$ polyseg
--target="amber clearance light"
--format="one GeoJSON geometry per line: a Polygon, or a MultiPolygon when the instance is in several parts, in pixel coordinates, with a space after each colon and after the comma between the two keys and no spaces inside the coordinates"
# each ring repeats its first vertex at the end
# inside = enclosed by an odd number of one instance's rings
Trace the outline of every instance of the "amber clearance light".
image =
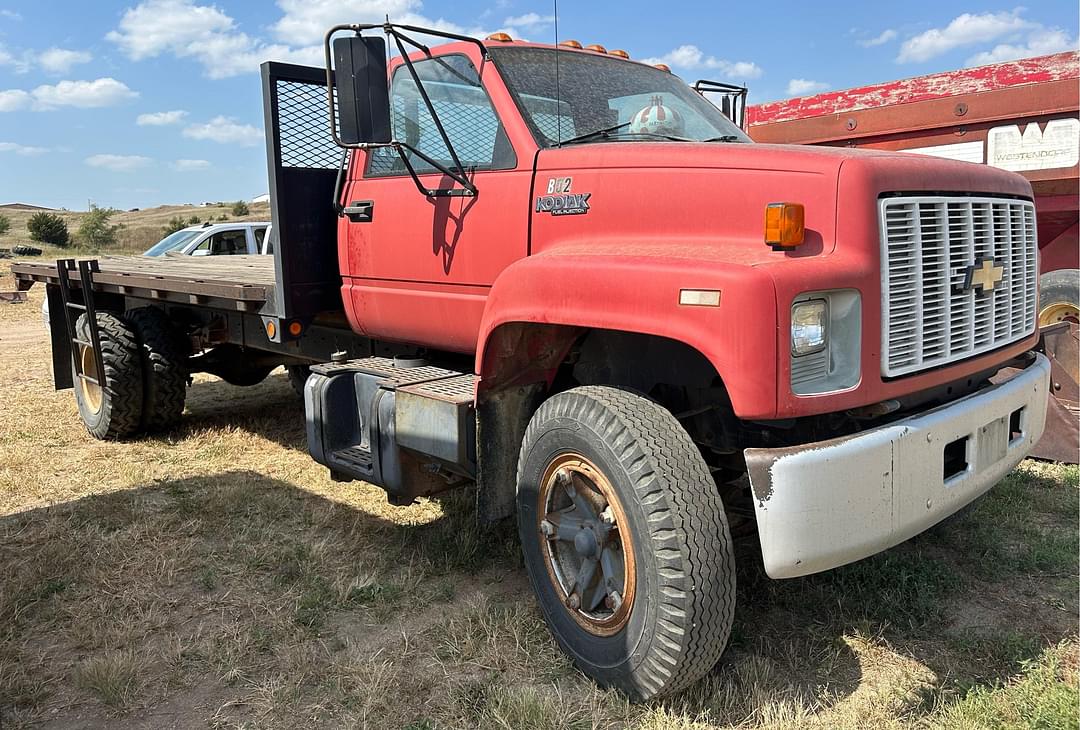
{"type": "Polygon", "coordinates": [[[490,41],[501,42],[512,42],[512,37],[508,34],[504,32],[497,32],[491,34],[486,37],[486,40],[490,41]]]}
{"type": "Polygon", "coordinates": [[[775,248],[783,249],[796,247],[804,242],[804,205],[797,203],[788,203],[771,203],[766,206],[765,217],[765,243],[775,248]]]}

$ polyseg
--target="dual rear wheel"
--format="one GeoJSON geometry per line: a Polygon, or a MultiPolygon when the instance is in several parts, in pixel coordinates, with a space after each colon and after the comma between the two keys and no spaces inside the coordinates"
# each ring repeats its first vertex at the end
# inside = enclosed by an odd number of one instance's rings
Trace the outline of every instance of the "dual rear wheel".
{"type": "MultiPolygon", "coordinates": [[[[76,399],[80,415],[89,432],[98,439],[120,439],[145,431],[164,430],[176,424],[184,409],[187,375],[185,346],[163,311],[152,306],[129,311],[124,317],[108,312],[98,312],[96,316],[104,373],[104,387],[91,346],[78,345],[75,355],[86,378],[80,378],[73,364],[73,377],[76,399]]],[[[77,338],[90,343],[91,336],[87,314],[82,314],[76,324],[77,338]]]]}

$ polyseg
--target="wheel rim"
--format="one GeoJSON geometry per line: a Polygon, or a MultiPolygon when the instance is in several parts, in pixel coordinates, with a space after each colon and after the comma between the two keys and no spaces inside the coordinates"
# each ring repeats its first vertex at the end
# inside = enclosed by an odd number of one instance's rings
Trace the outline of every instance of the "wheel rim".
{"type": "Polygon", "coordinates": [[[549,578],[566,610],[582,628],[595,635],[606,636],[616,633],[624,626],[632,610],[635,592],[635,569],[633,548],[625,514],[609,480],[584,456],[572,452],[559,455],[546,468],[540,483],[536,529],[549,578]]]}
{"type": "Polygon", "coordinates": [[[1080,322],[1080,309],[1074,304],[1067,302],[1056,302],[1043,307],[1039,315],[1039,326],[1045,326],[1064,321],[1080,322]]]}
{"type": "Polygon", "coordinates": [[[92,348],[81,345],[79,347],[80,369],[85,378],[78,378],[80,390],[84,401],[92,412],[96,413],[100,411],[102,403],[102,390],[96,382],[91,382],[85,377],[100,381],[97,369],[97,365],[92,348]]]}

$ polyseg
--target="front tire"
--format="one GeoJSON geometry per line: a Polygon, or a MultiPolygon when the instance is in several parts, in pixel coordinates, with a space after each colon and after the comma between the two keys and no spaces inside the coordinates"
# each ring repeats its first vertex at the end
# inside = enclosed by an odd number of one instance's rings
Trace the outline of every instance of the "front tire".
{"type": "Polygon", "coordinates": [[[700,453],[678,421],[660,405],[640,395],[618,388],[585,386],[557,394],[543,404],[530,421],[519,455],[517,494],[519,530],[528,575],[546,621],[559,644],[581,670],[603,686],[615,686],[637,701],[677,692],[705,675],[718,662],[730,635],[735,603],[735,567],[731,538],[721,498],[700,453]]]}
{"type": "MultiPolygon", "coordinates": [[[[104,389],[78,377],[73,363],[73,382],[79,413],[89,433],[98,439],[107,440],[121,439],[140,430],[143,399],[143,377],[137,338],[132,328],[122,318],[110,313],[98,312],[96,317],[105,375],[104,389]]],[[[79,359],[84,373],[96,379],[97,369],[92,348],[77,344],[74,356],[79,359]]],[[[76,324],[77,337],[86,342],[92,342],[87,314],[82,314],[76,324]]]]}

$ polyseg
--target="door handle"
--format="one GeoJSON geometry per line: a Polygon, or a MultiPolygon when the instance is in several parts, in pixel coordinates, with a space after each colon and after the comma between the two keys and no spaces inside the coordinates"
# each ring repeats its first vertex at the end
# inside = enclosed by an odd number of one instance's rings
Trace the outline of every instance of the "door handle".
{"type": "Polygon", "coordinates": [[[349,205],[344,208],[343,214],[348,217],[350,221],[355,223],[372,222],[373,218],[373,213],[374,201],[368,200],[364,201],[352,201],[349,205]]]}

